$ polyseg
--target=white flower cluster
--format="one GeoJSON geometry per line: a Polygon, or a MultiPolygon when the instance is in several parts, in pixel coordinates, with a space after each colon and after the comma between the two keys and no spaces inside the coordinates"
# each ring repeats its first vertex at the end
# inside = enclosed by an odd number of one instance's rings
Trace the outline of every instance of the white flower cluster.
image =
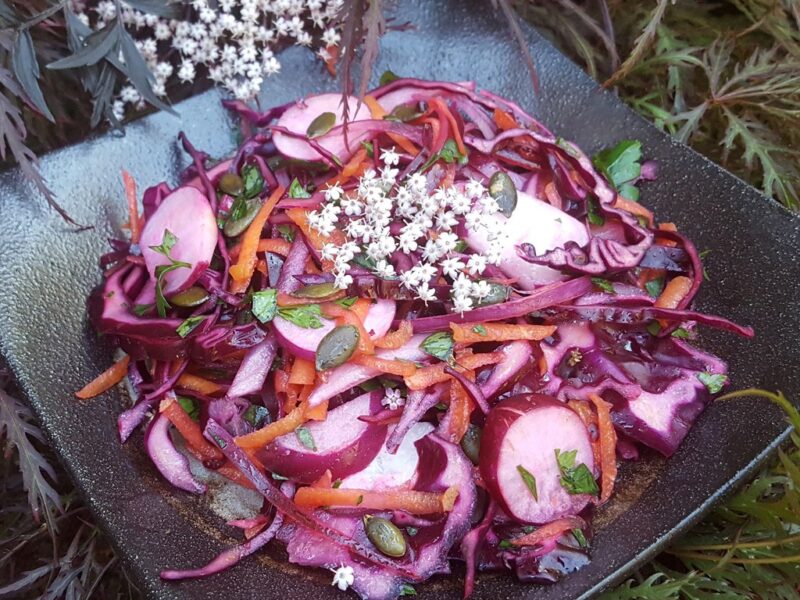
{"type": "Polygon", "coordinates": [[[395,410],[405,405],[405,401],[400,390],[393,388],[384,388],[385,395],[381,402],[384,407],[390,410],[395,410]]]}
{"type": "MultiPolygon", "coordinates": [[[[344,0],[184,0],[189,17],[185,20],[167,19],[135,10],[123,2],[120,16],[113,0],[89,1],[76,3],[77,15],[89,28],[100,30],[117,17],[133,36],[139,50],[155,77],[154,92],[159,96],[166,96],[166,82],[173,76],[185,84],[194,81],[201,67],[205,69],[209,78],[228,89],[239,100],[249,100],[258,94],[265,77],[279,72],[281,66],[272,49],[276,44],[288,42],[309,47],[316,36],[324,46],[320,53],[324,60],[329,56],[328,49],[339,44],[340,36],[334,24],[344,0]]],[[[127,105],[139,106],[142,100],[134,87],[125,86],[114,106],[115,115],[122,119],[127,105]]]]}
{"type": "Polygon", "coordinates": [[[383,279],[398,279],[404,287],[415,292],[417,297],[426,302],[436,299],[435,281],[442,275],[449,279],[454,310],[460,312],[471,310],[477,302],[491,293],[489,282],[477,279],[485,270],[488,264],[499,264],[506,236],[500,221],[492,217],[500,208],[480,182],[472,181],[463,186],[453,186],[428,191],[429,181],[423,173],[413,173],[401,183],[397,182],[399,156],[393,148],[382,151],[381,158],[384,166],[377,172],[371,169],[364,172],[356,189],[346,192],[338,185],[327,188],[324,193],[326,202],[320,209],[309,214],[309,225],[323,236],[328,237],[337,229],[344,231],[346,241],[339,245],[331,242],[324,245],[321,252],[323,259],[332,260],[336,286],[343,290],[354,282],[349,272],[357,256],[363,257],[377,276],[383,279]],[[462,221],[470,231],[484,230],[490,245],[485,253],[465,254],[454,229],[462,221]],[[413,267],[398,273],[391,259],[395,252],[411,255],[413,267]],[[391,224],[395,224],[397,234],[393,236],[391,224]]]}

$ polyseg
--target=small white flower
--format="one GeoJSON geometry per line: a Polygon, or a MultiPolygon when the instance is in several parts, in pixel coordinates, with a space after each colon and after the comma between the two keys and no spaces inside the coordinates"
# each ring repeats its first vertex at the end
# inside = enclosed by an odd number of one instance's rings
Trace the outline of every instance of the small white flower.
{"type": "Polygon", "coordinates": [[[419,247],[415,237],[412,233],[408,232],[403,232],[399,237],[399,246],[401,251],[405,253],[410,253],[416,251],[419,247]]]}
{"type": "Polygon", "coordinates": [[[472,179],[465,185],[465,190],[467,194],[470,198],[479,198],[485,194],[486,190],[482,183],[476,180],[472,179]]]}
{"type": "Polygon", "coordinates": [[[320,253],[322,259],[327,260],[332,260],[336,257],[339,250],[335,244],[331,243],[327,243],[322,246],[320,253]]]}
{"type": "Polygon", "coordinates": [[[350,216],[361,216],[363,210],[363,206],[359,200],[355,198],[344,197],[341,202],[341,205],[344,210],[345,215],[350,216]]]}
{"type": "Polygon", "coordinates": [[[188,61],[189,60],[184,60],[181,64],[181,66],[178,72],[178,78],[183,82],[192,82],[196,75],[195,68],[194,64],[188,61]]]}
{"type": "Polygon", "coordinates": [[[419,194],[425,192],[427,187],[427,179],[425,175],[420,173],[413,173],[408,179],[407,187],[412,191],[419,194]]]}
{"type": "Polygon", "coordinates": [[[442,250],[437,241],[432,240],[428,240],[425,245],[422,256],[423,259],[429,261],[435,261],[439,259],[443,254],[442,250]]]}
{"type": "Polygon", "coordinates": [[[448,231],[454,227],[458,222],[453,211],[442,211],[437,215],[436,220],[436,225],[438,229],[448,231]]]}
{"type": "Polygon", "coordinates": [[[475,276],[482,274],[486,267],[487,258],[482,255],[478,254],[472,254],[469,258],[467,262],[467,268],[470,275],[475,276]]]}
{"type": "Polygon", "coordinates": [[[428,283],[425,282],[418,286],[416,290],[418,298],[427,304],[427,302],[431,301],[436,299],[436,294],[435,290],[430,288],[428,283]]]}
{"type": "Polygon", "coordinates": [[[336,273],[334,283],[335,286],[340,289],[347,289],[353,282],[353,277],[348,274],[344,273],[336,273]]]}
{"type": "Polygon", "coordinates": [[[471,290],[472,285],[472,281],[465,275],[462,272],[453,282],[452,287],[452,291],[454,295],[468,295],[471,290]]]}
{"type": "Polygon", "coordinates": [[[383,258],[376,263],[375,272],[378,276],[384,279],[391,279],[395,277],[396,273],[394,266],[383,258]]]}
{"type": "Polygon", "coordinates": [[[489,283],[484,280],[479,280],[481,281],[474,282],[471,287],[471,295],[479,299],[483,299],[491,293],[492,289],[489,283]]]}
{"type": "Polygon", "coordinates": [[[395,410],[405,405],[405,401],[400,390],[391,388],[384,388],[385,395],[381,402],[383,406],[391,410],[395,410]]]}
{"type": "Polygon", "coordinates": [[[471,210],[472,204],[471,200],[463,194],[458,193],[453,195],[449,199],[449,203],[451,208],[456,215],[462,215],[466,214],[471,210]]]}
{"type": "Polygon", "coordinates": [[[475,211],[466,213],[465,218],[465,224],[468,229],[472,231],[476,231],[483,226],[484,222],[484,216],[480,212],[475,211]]]}
{"type": "Polygon", "coordinates": [[[381,159],[385,165],[390,166],[395,166],[399,163],[400,155],[396,152],[394,147],[387,149],[383,149],[381,153],[381,159]]]}
{"type": "Polygon", "coordinates": [[[436,244],[442,254],[452,251],[456,248],[459,240],[457,234],[446,231],[440,233],[436,240],[436,244]]]}
{"type": "Polygon", "coordinates": [[[333,46],[338,44],[341,38],[340,34],[334,29],[330,28],[323,32],[321,38],[323,42],[326,46],[333,46]]]}
{"type": "Polygon", "coordinates": [[[408,270],[401,273],[400,278],[401,283],[408,289],[412,289],[420,283],[420,279],[418,274],[413,268],[408,270]]]}
{"type": "Polygon", "coordinates": [[[350,565],[346,566],[342,564],[339,568],[331,570],[334,574],[331,586],[336,586],[341,591],[346,591],[349,587],[353,585],[355,577],[354,574],[354,570],[350,565]]]}
{"type": "Polygon", "coordinates": [[[471,310],[473,307],[473,300],[469,296],[459,295],[453,297],[453,307],[455,312],[462,313],[471,310]]]}
{"type": "Polygon", "coordinates": [[[340,200],[344,193],[344,192],[341,186],[337,184],[335,184],[328,187],[324,192],[325,199],[328,201],[336,201],[340,200]]]}
{"type": "Polygon", "coordinates": [[[440,264],[445,275],[454,279],[456,278],[461,271],[465,266],[464,262],[456,257],[448,258],[442,261],[440,264]]]}

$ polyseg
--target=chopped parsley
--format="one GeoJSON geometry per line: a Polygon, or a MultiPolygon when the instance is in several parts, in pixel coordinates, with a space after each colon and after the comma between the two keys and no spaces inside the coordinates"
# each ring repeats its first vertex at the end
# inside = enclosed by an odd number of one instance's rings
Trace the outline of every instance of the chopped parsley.
{"type": "Polygon", "coordinates": [[[293,227],[289,225],[285,224],[277,225],[277,229],[282,238],[286,241],[290,243],[294,241],[296,233],[293,227]]]}
{"type": "Polygon", "coordinates": [[[637,200],[639,195],[638,190],[631,182],[639,177],[641,173],[641,162],[642,155],[641,142],[634,140],[623,140],[614,147],[605,149],[594,156],[593,161],[594,166],[603,174],[612,186],[628,199],[637,200]]]}
{"type": "Polygon", "coordinates": [[[477,325],[472,328],[473,332],[480,335],[484,336],[488,335],[487,334],[486,328],[482,325],[477,325]]]}
{"type": "Polygon", "coordinates": [[[589,198],[587,201],[587,219],[590,225],[601,226],[605,223],[604,217],[597,211],[599,210],[598,205],[595,199],[589,198]]]}
{"type": "Polygon", "coordinates": [[[556,460],[561,474],[560,482],[562,486],[568,493],[573,495],[582,494],[590,494],[595,495],[600,492],[597,483],[588,467],[584,463],[576,464],[577,449],[566,452],[562,452],[556,448],[555,453],[556,460]]]}
{"type": "Polygon", "coordinates": [[[300,184],[297,178],[294,178],[290,185],[288,193],[290,198],[300,199],[309,198],[311,197],[311,193],[308,192],[307,189],[300,184]]]}
{"type": "Polygon", "coordinates": [[[613,286],[612,282],[602,278],[596,277],[592,277],[591,281],[594,286],[603,291],[612,294],[617,294],[613,286]]]}
{"type": "Polygon", "coordinates": [[[305,447],[315,452],[317,451],[317,448],[314,439],[310,430],[306,427],[301,425],[295,431],[296,436],[299,442],[305,447]]]}
{"type": "Polygon", "coordinates": [[[416,596],[417,592],[413,586],[406,584],[402,584],[400,591],[399,596],[416,596]]]}
{"type": "Polygon", "coordinates": [[[522,479],[526,486],[529,490],[534,499],[538,502],[538,496],[536,480],[534,476],[526,469],[521,465],[517,465],[517,469],[522,479]]]}
{"type": "Polygon", "coordinates": [[[310,329],[315,329],[322,328],[323,324],[321,320],[321,310],[319,304],[309,304],[290,307],[278,307],[277,314],[284,319],[300,327],[310,329]]]}
{"type": "Polygon", "coordinates": [[[183,396],[176,396],[176,400],[181,407],[188,415],[191,418],[195,421],[199,421],[199,404],[195,399],[183,396]]]}
{"type": "Polygon", "coordinates": [[[647,292],[651,297],[656,298],[661,294],[664,288],[664,276],[651,280],[645,283],[645,288],[647,292]]]}
{"type": "Polygon", "coordinates": [[[671,334],[671,336],[676,338],[683,339],[692,339],[692,332],[684,328],[681,327],[674,330],[671,334]]]}
{"type": "Polygon", "coordinates": [[[254,292],[252,296],[252,314],[262,323],[266,323],[273,320],[278,311],[277,302],[277,291],[273,289],[266,289],[260,291],[254,292]]]}
{"type": "Polygon", "coordinates": [[[205,316],[200,315],[196,316],[190,317],[184,320],[176,329],[177,334],[182,338],[184,338],[187,336],[204,320],[205,316]]]}
{"type": "Polygon", "coordinates": [[[707,372],[698,373],[697,377],[706,387],[711,394],[715,394],[721,391],[723,387],[728,380],[727,376],[723,374],[715,374],[705,371],[707,372]]]}
{"type": "Polygon", "coordinates": [[[425,338],[420,345],[421,349],[428,354],[443,361],[448,361],[452,360],[453,356],[454,341],[451,332],[436,332],[425,338]]]}
{"type": "Polygon", "coordinates": [[[155,246],[150,246],[151,250],[163,255],[170,260],[170,264],[157,266],[155,270],[156,280],[155,292],[156,298],[155,306],[159,317],[165,318],[167,309],[171,307],[163,294],[164,278],[168,273],[180,268],[191,268],[191,264],[186,262],[174,260],[171,256],[171,250],[179,239],[167,229],[165,229],[162,238],[162,244],[155,246]]]}

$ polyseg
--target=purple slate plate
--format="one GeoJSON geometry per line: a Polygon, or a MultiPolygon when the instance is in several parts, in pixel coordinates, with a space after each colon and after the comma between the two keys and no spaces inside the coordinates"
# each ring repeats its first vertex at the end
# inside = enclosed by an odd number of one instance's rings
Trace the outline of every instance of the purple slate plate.
{"type": "MultiPolygon", "coordinates": [[[[163,567],[182,568],[202,564],[235,539],[209,505],[219,499],[195,498],[168,488],[145,458],[139,434],[120,447],[114,420],[126,400],[116,392],[87,403],[76,402],[72,393],[110,364],[109,350],[87,325],[84,299],[100,279],[97,259],[125,216],[120,169],[127,168],[142,186],[174,179],[186,160],[175,143],[177,132],[184,129],[195,145],[219,157],[235,148],[235,132],[214,90],[177,105],[182,118],[160,113],[130,124],[124,137],[106,135],[43,157],[41,168],[66,209],[78,222],[96,225],[94,230],[75,234],[34,195],[17,170],[0,174],[0,353],[7,360],[67,468],[100,523],[116,543],[127,566],[148,597],[163,599],[227,598],[314,598],[342,596],[331,588],[329,573],[297,568],[282,561],[280,549],[258,555],[214,578],[180,583],[163,583],[157,575],[163,567]]],[[[483,87],[519,102],[558,134],[576,142],[589,153],[628,137],[642,140],[646,156],[660,161],[659,180],[643,187],[643,200],[663,220],[673,221],[703,249],[712,249],[706,261],[711,280],[703,287],[698,307],[756,327],[754,341],[706,331],[702,344],[730,362],[732,389],[754,386],[783,390],[790,398],[800,399],[800,354],[795,334],[800,328],[800,221],[741,181],[658,131],[600,88],[530,28],[524,28],[541,76],[541,92],[535,98],[518,49],[509,37],[506,24],[491,14],[487,2],[406,0],[398,9],[397,22],[414,21],[416,29],[386,35],[376,73],[389,69],[404,75],[443,80],[475,79],[483,87]]],[[[506,574],[480,577],[475,598],[525,598],[540,600],[587,598],[618,580],[673,540],[736,484],[744,479],[783,438],[786,426],[778,410],[761,401],[747,400],[712,405],[701,417],[677,454],[669,462],[652,456],[625,468],[615,499],[598,513],[592,563],[552,587],[525,586],[506,574]]],[[[309,52],[293,48],[282,53],[283,73],[267,81],[262,106],[282,103],[313,92],[339,89],[309,52]]],[[[459,598],[462,578],[455,576],[439,579],[418,588],[426,597],[459,598]]]]}

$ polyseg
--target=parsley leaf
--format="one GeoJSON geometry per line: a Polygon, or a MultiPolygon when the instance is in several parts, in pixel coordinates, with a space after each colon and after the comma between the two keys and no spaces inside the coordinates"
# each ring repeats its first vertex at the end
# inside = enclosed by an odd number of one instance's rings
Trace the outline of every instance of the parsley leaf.
{"type": "Polygon", "coordinates": [[[358,298],[356,297],[346,297],[335,301],[335,303],[344,308],[349,308],[354,305],[358,298]]]}
{"type": "Polygon", "coordinates": [[[278,481],[287,481],[288,477],[283,476],[277,473],[273,472],[271,475],[272,479],[278,481]]]}
{"type": "Polygon", "coordinates": [[[526,469],[521,465],[517,465],[517,469],[523,481],[528,488],[535,501],[538,501],[538,496],[536,480],[534,476],[526,469]]]}
{"type": "Polygon", "coordinates": [[[646,326],[646,330],[653,336],[657,336],[661,331],[661,324],[657,321],[652,321],[646,326]]]}
{"type": "Polygon", "coordinates": [[[154,308],[155,304],[138,304],[134,306],[133,311],[137,316],[143,316],[149,312],[154,308]]]}
{"type": "Polygon", "coordinates": [[[400,590],[399,596],[416,596],[417,592],[413,586],[407,584],[403,584],[400,590]]]}
{"type": "Polygon", "coordinates": [[[162,244],[155,246],[150,246],[150,249],[171,259],[170,254],[171,251],[178,239],[174,234],[167,229],[165,229],[162,236],[162,244]]]}
{"type": "Polygon", "coordinates": [[[620,190],[622,185],[639,177],[641,173],[641,142],[634,140],[624,140],[612,148],[605,149],[597,154],[593,159],[594,166],[603,173],[615,189],[620,190]]]}
{"type": "Polygon", "coordinates": [[[310,430],[306,427],[301,425],[295,431],[296,436],[301,444],[307,448],[311,450],[316,452],[317,448],[314,440],[310,430]]]}
{"type": "Polygon", "coordinates": [[[576,465],[577,450],[562,452],[556,448],[555,454],[561,475],[560,481],[563,488],[570,494],[590,494],[595,495],[600,492],[597,483],[588,467],[583,463],[576,465]]]}
{"type": "Polygon", "coordinates": [[[421,349],[428,354],[443,361],[450,361],[453,357],[454,341],[451,332],[436,332],[425,338],[420,345],[421,349]]]}
{"type": "Polygon", "coordinates": [[[727,376],[723,374],[716,374],[708,372],[697,373],[697,378],[703,383],[711,394],[715,394],[721,391],[722,388],[728,380],[727,376]]]}
{"type": "Polygon", "coordinates": [[[612,294],[617,294],[611,282],[605,279],[597,277],[592,277],[591,281],[594,286],[603,291],[612,294]]]}
{"type": "Polygon", "coordinates": [[[289,225],[283,224],[277,226],[278,231],[282,238],[288,242],[293,242],[296,234],[294,229],[289,225]]]}
{"type": "Polygon", "coordinates": [[[172,258],[170,254],[172,249],[179,239],[171,232],[166,228],[162,235],[162,244],[155,246],[150,246],[150,249],[168,258],[172,263],[168,265],[160,265],[155,268],[156,280],[156,286],[155,290],[156,300],[156,309],[161,318],[166,318],[166,311],[170,306],[163,293],[163,285],[166,274],[179,268],[191,268],[191,264],[181,261],[177,261],[172,258]]]}
{"type": "Polygon", "coordinates": [[[448,139],[439,152],[431,156],[419,170],[420,173],[424,172],[439,160],[444,160],[446,163],[451,164],[458,162],[458,164],[463,165],[468,162],[468,155],[460,153],[454,139],[448,139]]]}
{"type": "Polygon", "coordinates": [[[363,142],[362,140],[361,145],[366,151],[369,158],[373,158],[374,156],[374,148],[372,143],[370,142],[363,142]]]}
{"type": "Polygon", "coordinates": [[[273,320],[278,311],[277,302],[277,291],[273,289],[266,289],[260,291],[254,292],[252,296],[252,314],[262,323],[266,323],[273,320]]]}
{"type": "Polygon", "coordinates": [[[599,209],[597,203],[592,197],[587,200],[587,219],[590,225],[601,226],[606,222],[604,218],[598,211],[599,209]]]}
{"type": "Polygon", "coordinates": [[[401,78],[391,70],[387,70],[382,73],[379,81],[379,85],[382,86],[401,78]]]}
{"type": "Polygon", "coordinates": [[[581,548],[585,548],[588,547],[588,541],[584,534],[582,530],[578,528],[574,528],[571,532],[575,538],[581,548]]]}
{"type": "Polygon", "coordinates": [[[290,185],[289,190],[289,197],[301,199],[302,198],[310,198],[311,194],[300,184],[297,178],[294,178],[290,185]]]}
{"type": "Polygon", "coordinates": [[[406,529],[407,534],[411,537],[413,537],[417,535],[419,530],[418,529],[418,528],[411,526],[407,526],[406,529]]]}
{"type": "Polygon", "coordinates": [[[692,335],[691,331],[681,327],[674,330],[671,334],[671,336],[676,338],[683,339],[691,339],[692,335]]]}
{"type": "Polygon", "coordinates": [[[256,197],[263,191],[264,183],[264,179],[260,170],[256,165],[245,165],[242,170],[243,190],[242,194],[244,198],[249,199],[256,197]]]}
{"type": "Polygon", "coordinates": [[[309,304],[290,307],[279,307],[277,310],[278,315],[284,319],[300,327],[304,328],[315,329],[322,328],[323,324],[321,320],[321,310],[319,304],[309,304]]]}
{"type": "Polygon", "coordinates": [[[205,318],[206,317],[202,315],[186,318],[176,329],[177,334],[182,338],[184,338],[190,334],[194,329],[196,329],[205,318]]]}
{"type": "Polygon", "coordinates": [[[509,540],[504,540],[506,539],[499,541],[498,547],[501,549],[514,549],[517,547],[509,540]]]}
{"type": "Polygon", "coordinates": [[[482,325],[477,325],[472,328],[473,332],[486,337],[487,333],[486,328],[482,325]]]}
{"type": "Polygon", "coordinates": [[[195,399],[187,397],[181,396],[176,396],[176,400],[181,407],[188,415],[191,418],[195,421],[199,421],[199,404],[195,399]]]}
{"type": "Polygon", "coordinates": [[[664,278],[663,276],[649,281],[645,283],[645,288],[647,292],[651,297],[656,298],[660,295],[664,288],[664,278]]]}

